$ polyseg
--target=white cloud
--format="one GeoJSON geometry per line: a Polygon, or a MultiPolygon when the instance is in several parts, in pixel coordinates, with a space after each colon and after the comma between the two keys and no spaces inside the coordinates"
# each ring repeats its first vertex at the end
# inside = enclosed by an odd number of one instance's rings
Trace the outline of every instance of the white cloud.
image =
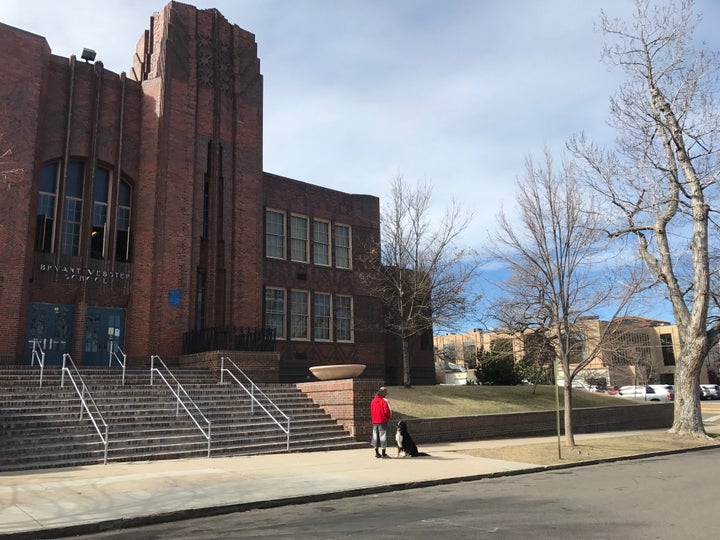
{"type": "MultiPolygon", "coordinates": [[[[612,136],[605,124],[608,100],[620,77],[600,62],[602,38],[593,28],[602,7],[609,15],[625,16],[632,5],[626,0],[333,0],[202,0],[194,3],[200,8],[216,8],[231,22],[255,34],[265,83],[264,170],[348,192],[385,196],[390,178],[401,173],[407,180],[428,179],[435,185],[439,208],[453,197],[476,209],[477,219],[465,236],[468,244],[481,245],[503,201],[507,208],[513,200],[514,179],[522,173],[526,155],[540,156],[545,146],[559,152],[568,136],[581,130],[601,141],[610,141],[612,136]]],[[[152,12],[162,9],[165,2],[140,0],[97,0],[90,4],[76,0],[3,0],[0,9],[1,22],[45,36],[55,55],[79,55],[83,47],[95,49],[108,70],[128,72],[137,41],[147,27],[152,12]]],[[[715,28],[720,20],[720,2],[698,0],[695,6],[705,17],[698,33],[719,49],[715,28]]]]}

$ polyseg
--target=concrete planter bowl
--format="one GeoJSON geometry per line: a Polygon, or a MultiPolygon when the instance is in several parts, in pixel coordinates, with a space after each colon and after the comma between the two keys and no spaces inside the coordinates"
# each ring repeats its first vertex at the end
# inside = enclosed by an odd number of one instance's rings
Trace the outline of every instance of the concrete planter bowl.
{"type": "Polygon", "coordinates": [[[366,364],[343,364],[341,365],[335,365],[313,366],[309,368],[309,369],[318,380],[331,380],[350,379],[355,378],[362,374],[366,367],[366,364]]]}

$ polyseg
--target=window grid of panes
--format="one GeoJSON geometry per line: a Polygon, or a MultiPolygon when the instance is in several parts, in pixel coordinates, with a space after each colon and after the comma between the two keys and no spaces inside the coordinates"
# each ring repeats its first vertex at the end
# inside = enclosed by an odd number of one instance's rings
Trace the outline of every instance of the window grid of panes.
{"type": "Polygon", "coordinates": [[[284,323],[285,315],[285,290],[273,288],[266,288],[265,297],[265,309],[266,319],[265,323],[266,327],[271,328],[275,331],[275,337],[278,339],[285,339],[285,327],[284,323]]]}
{"type": "Polygon", "coordinates": [[[65,191],[65,195],[61,241],[61,254],[71,256],[78,256],[80,247],[80,231],[82,212],[83,176],[84,164],[81,162],[72,162],[68,164],[67,179],[65,191]]]}
{"type": "Polygon", "coordinates": [[[336,337],[337,341],[352,341],[352,298],[349,296],[336,295],[335,300],[335,319],[336,337]]]}
{"type": "Polygon", "coordinates": [[[291,260],[298,262],[308,262],[308,219],[303,216],[291,215],[290,222],[290,246],[291,260]]]}
{"type": "Polygon", "coordinates": [[[315,340],[321,340],[326,341],[331,339],[331,295],[327,293],[315,293],[313,300],[313,335],[315,340]]]}
{"type": "Polygon", "coordinates": [[[330,264],[330,224],[326,221],[315,220],[313,223],[313,262],[318,265],[329,266],[330,264]]]}
{"type": "Polygon", "coordinates": [[[37,251],[49,253],[53,250],[54,227],[57,195],[57,179],[58,165],[56,161],[42,167],[40,177],[40,184],[37,217],[36,239],[35,248],[37,251]]]}
{"type": "Polygon", "coordinates": [[[309,312],[308,291],[291,291],[290,320],[290,335],[291,339],[308,339],[309,335],[309,312]]]}
{"type": "Polygon", "coordinates": [[[349,226],[336,224],[334,227],[333,242],[334,240],[334,254],[335,266],[338,268],[350,268],[350,230],[349,226]]]}
{"type": "MultiPolygon", "coordinates": [[[[59,245],[60,254],[67,256],[79,256],[82,250],[89,250],[90,257],[97,259],[105,259],[109,257],[111,227],[108,221],[111,211],[111,202],[113,190],[112,172],[102,167],[96,167],[92,188],[93,197],[92,201],[90,230],[83,230],[83,209],[84,175],[85,161],[72,161],[68,163],[64,182],[60,180],[61,161],[54,161],[43,166],[40,171],[35,246],[36,251],[48,253],[54,251],[54,246],[59,245]],[[62,200],[62,220],[56,228],[56,214],[60,213],[58,200],[62,200]],[[64,188],[64,193],[59,193],[59,186],[64,188]],[[86,245],[83,240],[88,240],[86,245]]],[[[117,205],[116,249],[115,258],[121,262],[128,262],[130,258],[130,225],[132,189],[129,183],[123,180],[119,184],[119,195],[117,205]]]]}
{"type": "Polygon", "coordinates": [[[334,295],[323,292],[314,293],[304,290],[291,290],[286,302],[286,289],[271,287],[265,287],[265,326],[275,330],[277,338],[282,339],[286,338],[285,327],[286,315],[288,318],[289,338],[295,340],[307,340],[312,339],[318,341],[333,341],[333,329],[335,333],[334,341],[353,342],[353,311],[352,296],[346,295],[334,295]],[[310,301],[312,297],[312,313],[310,309],[310,301]]]}
{"type": "Polygon", "coordinates": [[[284,232],[285,226],[284,213],[276,211],[266,210],[266,256],[274,258],[284,258],[284,240],[285,236],[284,232]]]}

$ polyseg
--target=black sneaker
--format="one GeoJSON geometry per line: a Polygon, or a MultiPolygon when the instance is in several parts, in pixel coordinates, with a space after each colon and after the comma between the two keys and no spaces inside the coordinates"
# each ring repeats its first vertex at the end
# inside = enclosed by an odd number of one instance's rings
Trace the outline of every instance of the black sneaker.
{"type": "Polygon", "coordinates": [[[382,454],[381,458],[386,459],[390,459],[390,456],[386,454],[382,454]]]}

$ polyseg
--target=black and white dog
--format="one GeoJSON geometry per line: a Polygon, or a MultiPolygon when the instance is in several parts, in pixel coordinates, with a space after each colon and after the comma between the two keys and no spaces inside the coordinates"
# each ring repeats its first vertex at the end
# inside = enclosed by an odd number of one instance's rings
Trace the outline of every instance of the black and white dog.
{"type": "Polygon", "coordinates": [[[413,457],[428,456],[430,455],[424,452],[419,452],[415,443],[409,432],[405,421],[401,420],[397,423],[396,441],[398,449],[398,457],[402,453],[404,457],[413,457]]]}

